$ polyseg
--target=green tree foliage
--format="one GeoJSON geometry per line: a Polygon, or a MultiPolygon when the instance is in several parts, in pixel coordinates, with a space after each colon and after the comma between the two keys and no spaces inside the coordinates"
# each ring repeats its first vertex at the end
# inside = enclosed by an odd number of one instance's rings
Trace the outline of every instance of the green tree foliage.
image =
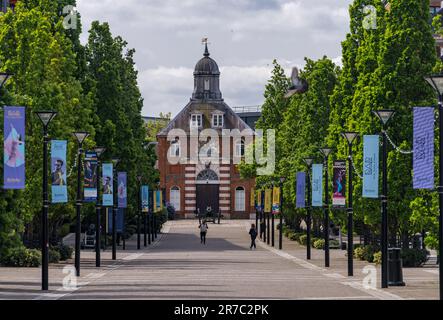
{"type": "MultiPolygon", "coordinates": [[[[33,112],[40,110],[54,110],[58,112],[57,117],[51,122],[49,132],[51,139],[68,140],[68,204],[51,206],[49,217],[51,239],[55,240],[75,221],[76,173],[77,143],[72,136],[73,131],[86,131],[91,134],[83,146],[86,151],[98,145],[108,148],[105,157],[108,162],[113,155],[122,159],[118,171],[128,171],[128,218],[134,215],[137,204],[137,175],[142,175],[147,182],[155,178],[153,164],[155,160],[155,153],[146,147],[146,127],[140,115],[143,103],[137,84],[137,74],[134,61],[134,50],[128,50],[126,42],[119,37],[112,37],[108,24],[93,23],[87,47],[80,44],[81,23],[79,13],[73,14],[77,19],[75,28],[65,28],[66,13],[62,10],[68,5],[75,6],[76,0],[30,0],[18,2],[14,12],[10,11],[0,15],[0,69],[15,74],[1,91],[1,105],[23,105],[27,108],[26,131],[26,189],[22,191],[1,191],[0,196],[0,254],[21,245],[24,232],[29,238],[39,235],[42,191],[42,125],[33,112]]],[[[93,205],[84,205],[83,223],[88,222],[88,215],[95,212],[93,205]]]]}
{"type": "Polygon", "coordinates": [[[140,115],[143,103],[137,83],[137,72],[135,68],[134,57],[135,50],[126,48],[128,44],[120,37],[113,37],[108,24],[94,21],[89,32],[89,39],[86,48],[87,66],[88,64],[85,88],[94,93],[93,109],[97,116],[93,119],[96,130],[96,141],[98,145],[106,146],[107,150],[103,157],[108,161],[113,157],[118,157],[121,162],[116,170],[128,172],[128,208],[127,212],[129,218],[136,213],[138,194],[136,179],[138,174],[148,178],[149,174],[147,167],[140,165],[148,162],[149,152],[143,148],[146,132],[143,121],[140,115]]]}
{"type": "MultiPolygon", "coordinates": [[[[256,124],[256,129],[263,130],[263,142],[265,155],[267,151],[267,130],[275,130],[276,134],[276,143],[275,147],[276,153],[276,164],[278,167],[278,159],[281,151],[278,141],[278,137],[281,125],[282,125],[284,114],[288,106],[289,100],[284,97],[290,85],[290,81],[286,76],[283,68],[278,63],[276,59],[272,62],[274,66],[271,77],[266,86],[264,94],[265,101],[262,107],[262,112],[260,117],[256,124]]],[[[239,166],[240,174],[244,177],[255,178],[257,164],[248,164],[243,163],[239,166]]],[[[257,186],[262,187],[278,181],[278,168],[276,168],[277,172],[273,177],[261,176],[257,177],[257,186]]],[[[253,152],[253,146],[249,146],[247,152],[253,152]]]]}
{"type": "MultiPolygon", "coordinates": [[[[280,175],[287,178],[284,185],[284,199],[286,199],[287,213],[295,213],[296,185],[296,172],[306,170],[303,159],[307,157],[316,157],[317,163],[321,162],[318,149],[324,146],[330,115],[330,105],[329,98],[333,91],[337,83],[337,73],[338,69],[332,61],[325,56],[322,59],[315,61],[305,58],[306,65],[301,73],[301,77],[307,80],[309,84],[309,89],[306,93],[292,97],[288,108],[284,114],[284,119],[278,134],[278,139],[282,149],[282,155],[279,159],[280,175]]],[[[299,219],[298,216],[304,216],[306,211],[302,210],[293,219],[299,219]]]]}
{"type": "MultiPolygon", "coordinates": [[[[34,112],[40,110],[54,110],[59,113],[50,126],[50,138],[72,140],[71,133],[77,129],[88,130],[94,136],[94,129],[90,123],[90,107],[87,99],[83,99],[81,83],[76,79],[76,60],[71,40],[67,38],[62,24],[62,20],[51,0],[35,0],[18,4],[14,12],[10,11],[0,17],[0,59],[3,64],[2,68],[15,75],[7,84],[8,94],[5,103],[13,105],[23,105],[27,107],[26,140],[27,174],[26,189],[22,191],[12,191],[4,192],[0,195],[6,214],[1,217],[11,223],[2,226],[8,235],[0,237],[1,241],[12,235],[17,236],[24,232],[24,226],[28,225],[30,233],[39,231],[39,214],[41,209],[42,143],[42,127],[34,112]]],[[[52,230],[62,221],[73,214],[73,202],[67,205],[50,207],[50,225],[52,230]]],[[[70,143],[68,152],[71,160],[75,157],[76,147],[74,143],[70,143]]],[[[74,199],[74,182],[70,179],[70,199],[74,199]]]]}

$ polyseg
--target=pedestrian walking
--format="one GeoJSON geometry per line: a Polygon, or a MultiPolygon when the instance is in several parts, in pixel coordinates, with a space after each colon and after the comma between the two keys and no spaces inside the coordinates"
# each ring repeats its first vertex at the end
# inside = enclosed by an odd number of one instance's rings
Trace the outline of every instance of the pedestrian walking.
{"type": "Polygon", "coordinates": [[[206,236],[208,228],[208,226],[206,222],[206,220],[203,220],[201,224],[199,226],[200,230],[201,244],[206,244],[206,236]]]}
{"type": "Polygon", "coordinates": [[[263,239],[263,237],[266,233],[265,234],[266,228],[266,226],[265,219],[263,219],[260,224],[260,239],[263,239]]]}
{"type": "Polygon", "coordinates": [[[257,237],[257,232],[255,224],[252,224],[250,229],[249,234],[251,238],[251,243],[250,248],[252,251],[252,248],[256,249],[256,245],[255,241],[257,237]]]}

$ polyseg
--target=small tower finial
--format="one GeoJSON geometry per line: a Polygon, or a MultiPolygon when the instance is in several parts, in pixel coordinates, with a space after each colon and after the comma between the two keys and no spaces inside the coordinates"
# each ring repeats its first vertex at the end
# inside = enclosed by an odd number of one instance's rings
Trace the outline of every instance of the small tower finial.
{"type": "Polygon", "coordinates": [[[210,55],[208,48],[208,39],[207,37],[202,39],[202,44],[205,44],[205,50],[204,55],[205,57],[209,57],[210,55]]]}

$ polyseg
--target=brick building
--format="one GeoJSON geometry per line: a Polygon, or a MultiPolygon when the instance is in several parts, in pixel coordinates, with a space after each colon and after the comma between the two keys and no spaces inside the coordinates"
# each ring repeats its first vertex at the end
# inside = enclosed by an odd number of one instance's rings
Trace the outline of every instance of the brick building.
{"type": "Polygon", "coordinates": [[[197,209],[203,214],[209,206],[215,212],[220,212],[225,218],[250,218],[255,212],[255,208],[249,204],[255,183],[254,179],[241,179],[236,165],[244,158],[246,147],[253,141],[254,131],[224,102],[220,88],[220,72],[217,63],[211,58],[206,44],[203,58],[197,63],[194,73],[194,91],[189,102],[182,110],[157,136],[158,144],[158,167],[160,174],[160,188],[165,192],[166,202],[170,203],[175,207],[178,217],[185,218],[194,218],[197,209]]]}

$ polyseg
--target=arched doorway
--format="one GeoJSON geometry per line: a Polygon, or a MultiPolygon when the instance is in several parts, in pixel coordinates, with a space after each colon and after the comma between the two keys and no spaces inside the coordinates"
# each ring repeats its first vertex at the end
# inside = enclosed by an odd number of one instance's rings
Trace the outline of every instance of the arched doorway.
{"type": "Polygon", "coordinates": [[[219,178],[217,173],[208,168],[203,170],[197,175],[196,188],[196,209],[199,210],[200,214],[205,214],[208,207],[210,207],[214,213],[219,213],[219,178]]]}

